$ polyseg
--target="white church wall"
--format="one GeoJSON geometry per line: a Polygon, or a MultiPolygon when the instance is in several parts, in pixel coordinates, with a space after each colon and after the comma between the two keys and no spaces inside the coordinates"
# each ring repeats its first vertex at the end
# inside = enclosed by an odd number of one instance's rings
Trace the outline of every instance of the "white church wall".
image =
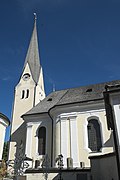
{"type": "Polygon", "coordinates": [[[63,161],[65,168],[67,165],[67,164],[66,160],[68,156],[67,151],[68,153],[68,146],[67,148],[68,144],[67,146],[68,138],[68,130],[67,126],[66,119],[62,119],[61,123],[60,121],[61,126],[60,131],[61,131],[60,136],[60,142],[61,146],[60,151],[61,153],[59,154],[62,154],[64,158],[63,157],[63,161]]]}
{"type": "Polygon", "coordinates": [[[41,88],[39,84],[36,86],[36,92],[35,101],[35,105],[36,105],[45,98],[45,95],[41,88]]]}
{"type": "Polygon", "coordinates": [[[35,105],[36,105],[45,98],[46,95],[45,94],[44,86],[43,75],[42,67],[41,66],[40,73],[40,74],[37,86],[36,87],[36,92],[35,101],[35,105]]]}
{"type": "Polygon", "coordinates": [[[66,115],[62,115],[60,116],[61,130],[61,138],[60,136],[61,142],[61,147],[60,151],[64,158],[64,167],[67,167],[67,158],[72,158],[73,160],[73,167],[77,167],[79,166],[78,159],[78,140],[77,125],[76,116],[70,116],[66,117],[66,115]]]}
{"type": "Polygon", "coordinates": [[[58,117],[56,118],[54,118],[54,122],[53,127],[54,125],[53,132],[53,148],[54,146],[53,151],[53,167],[56,166],[55,159],[58,158],[56,157],[62,153],[60,151],[61,147],[61,143],[60,145],[61,139],[61,130],[60,132],[61,127],[60,118],[58,117]]]}
{"type": "Polygon", "coordinates": [[[35,84],[32,78],[30,70],[28,64],[27,64],[25,69],[23,73],[23,74],[28,73],[30,74],[30,79],[27,81],[25,81],[21,78],[19,83],[18,84],[15,89],[15,99],[14,106],[15,108],[13,109],[14,113],[13,114],[12,129],[12,133],[16,131],[20,125],[24,122],[22,118],[21,119],[21,115],[25,113],[33,107],[33,102],[34,92],[34,88],[35,84]],[[26,92],[28,88],[29,92],[29,98],[26,98],[26,92]],[[24,96],[22,99],[22,94],[24,90],[24,96]]]}
{"type": "MultiPolygon", "coordinates": [[[[40,73],[38,83],[39,89],[41,90],[41,94],[39,95],[41,95],[41,99],[45,98],[45,90],[44,86],[43,73],[42,66],[40,69],[40,73]]],[[[38,90],[38,92],[39,92],[39,91],[38,90]]]]}
{"type": "MultiPolygon", "coordinates": [[[[26,129],[24,120],[20,117],[24,114],[31,109],[34,105],[34,103],[37,104],[40,100],[44,98],[45,96],[44,92],[42,92],[41,87],[39,82],[37,86],[36,85],[32,77],[31,71],[29,67],[28,63],[27,63],[19,81],[19,82],[15,89],[15,97],[13,111],[12,127],[11,132],[11,138],[9,155],[9,159],[14,159],[14,156],[16,152],[16,144],[22,140],[22,141],[25,146],[25,139],[26,129]],[[31,76],[26,80],[24,77],[25,74],[29,74],[31,76]],[[24,124],[24,129],[23,127],[21,128],[22,125],[24,124]],[[28,98],[27,95],[27,90],[28,92],[28,98]]],[[[29,149],[29,154],[30,156],[31,152],[29,149]]],[[[41,77],[39,79],[41,82],[41,77]]],[[[30,140],[29,141],[30,143],[30,140]]]]}
{"type": "Polygon", "coordinates": [[[0,120],[0,159],[1,161],[2,157],[4,142],[5,134],[6,126],[1,123],[1,117],[0,120]]]}
{"type": "Polygon", "coordinates": [[[117,138],[119,147],[120,149],[120,119],[119,121],[120,113],[120,93],[118,93],[116,94],[114,96],[114,94],[110,96],[111,100],[110,98],[113,109],[114,115],[114,119],[115,127],[117,132],[117,136],[118,140],[117,138]]]}
{"type": "Polygon", "coordinates": [[[56,120],[54,120],[54,127],[55,125],[54,132],[55,136],[54,137],[54,162],[57,156],[58,157],[59,154],[62,154],[64,158],[63,159],[64,167],[67,167],[67,158],[73,157],[74,161],[73,162],[73,166],[76,167],[78,166],[78,152],[77,135],[77,126],[76,117],[74,116],[71,118],[67,118],[69,117],[63,114],[59,116],[58,116],[56,120]]]}
{"type": "Polygon", "coordinates": [[[98,119],[99,124],[100,122],[102,142],[102,148],[100,153],[99,151],[99,155],[101,152],[101,154],[107,152],[112,152],[113,150],[112,145],[112,143],[110,147],[106,147],[105,144],[110,138],[111,134],[111,132],[107,130],[107,127],[105,113],[104,108],[103,110],[99,110],[93,111],[94,110],[87,112],[89,111],[85,112],[87,111],[83,112],[80,112],[77,118],[77,119],[79,130],[78,129],[79,134],[78,138],[79,140],[78,145],[79,143],[79,149],[80,161],[81,161],[85,162],[86,166],[90,167],[90,163],[88,159],[88,155],[92,153],[93,155],[93,152],[89,149],[88,144],[88,135],[87,131],[88,119],[93,118],[98,119]]]}
{"type": "Polygon", "coordinates": [[[9,121],[6,116],[1,113],[0,114],[0,160],[2,160],[3,149],[4,145],[5,135],[7,126],[9,125],[9,121]]]}
{"type": "Polygon", "coordinates": [[[114,139],[116,135],[117,148],[116,146],[117,150],[118,148],[118,153],[119,159],[120,161],[120,90],[116,88],[116,91],[114,91],[115,89],[113,91],[109,92],[109,96],[110,102],[112,109],[113,116],[114,126],[115,129],[114,130],[115,132],[114,139]]]}
{"type": "Polygon", "coordinates": [[[47,153],[50,160],[51,162],[51,147],[52,131],[52,122],[49,116],[48,115],[44,116],[36,115],[35,117],[31,116],[26,119],[25,119],[27,123],[27,132],[28,136],[26,137],[28,137],[26,143],[26,155],[31,158],[32,158],[35,164],[35,160],[39,160],[43,158],[43,156],[39,155],[38,152],[38,129],[41,127],[45,127],[46,129],[46,155],[47,153]]]}
{"type": "Polygon", "coordinates": [[[84,162],[85,166],[86,167],[90,167],[90,162],[88,158],[89,154],[103,154],[109,152],[113,152],[113,145],[112,132],[108,131],[107,127],[106,116],[103,102],[97,103],[92,102],[90,105],[84,104],[84,106],[80,105],[75,107],[74,105],[70,107],[63,106],[58,108],[57,110],[57,106],[54,110],[50,111],[54,118],[54,123],[56,124],[56,128],[54,130],[56,134],[54,141],[54,147],[55,151],[54,154],[54,158],[58,156],[58,154],[63,154],[65,168],[67,165],[67,158],[72,156],[73,160],[73,167],[80,167],[80,162],[84,162]],[[102,147],[101,152],[98,152],[94,153],[89,149],[88,144],[88,133],[87,131],[88,119],[93,117],[97,119],[100,125],[101,134],[102,142],[102,147]],[[69,125],[68,120],[70,120],[70,124],[69,125]]]}
{"type": "Polygon", "coordinates": [[[27,123],[27,129],[26,140],[26,144],[25,153],[27,156],[27,157],[31,158],[32,156],[31,152],[32,150],[32,131],[33,123],[27,123]]]}
{"type": "Polygon", "coordinates": [[[71,156],[73,159],[73,166],[75,167],[79,167],[79,163],[78,158],[79,160],[78,148],[79,150],[78,143],[78,135],[77,122],[76,117],[70,117],[70,127],[71,133],[70,131],[71,136],[70,134],[71,138],[71,156]]]}
{"type": "Polygon", "coordinates": [[[26,129],[20,128],[21,125],[23,125],[24,121],[21,117],[21,116],[33,107],[33,103],[34,91],[35,84],[32,78],[30,70],[28,64],[27,64],[25,69],[24,70],[21,78],[18,84],[15,89],[15,95],[13,111],[13,115],[11,131],[11,140],[10,144],[9,159],[14,159],[14,156],[16,152],[16,146],[17,142],[24,141],[23,139],[25,139],[24,136],[26,129]],[[23,80],[23,74],[25,74],[28,73],[30,74],[30,79],[26,81],[23,80]],[[27,90],[29,90],[29,96],[30,97],[26,98],[27,94],[27,90]],[[22,97],[23,95],[23,90],[24,92],[24,97],[22,97]]]}

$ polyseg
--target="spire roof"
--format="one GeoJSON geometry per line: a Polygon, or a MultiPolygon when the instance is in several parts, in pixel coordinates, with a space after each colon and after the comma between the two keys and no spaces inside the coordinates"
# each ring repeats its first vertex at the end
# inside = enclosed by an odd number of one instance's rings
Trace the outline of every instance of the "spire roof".
{"type": "Polygon", "coordinates": [[[37,17],[36,19],[36,14],[34,13],[35,18],[34,22],[34,26],[32,35],[29,46],[26,57],[24,67],[24,69],[26,65],[28,62],[32,75],[33,78],[36,83],[38,82],[38,80],[40,73],[40,59],[39,55],[38,42],[37,34],[36,21],[37,17]]]}

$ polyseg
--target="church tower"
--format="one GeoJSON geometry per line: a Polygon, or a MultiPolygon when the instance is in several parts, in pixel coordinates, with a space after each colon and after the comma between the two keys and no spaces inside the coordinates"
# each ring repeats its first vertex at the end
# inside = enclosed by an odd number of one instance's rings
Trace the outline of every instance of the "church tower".
{"type": "Polygon", "coordinates": [[[37,31],[36,26],[36,16],[35,14],[35,19],[34,26],[31,39],[30,42],[27,53],[23,69],[21,76],[17,85],[15,88],[14,101],[13,109],[12,122],[11,132],[10,145],[9,156],[9,160],[15,159],[14,155],[18,153],[18,150],[17,150],[22,142],[23,146],[25,151],[26,131],[26,125],[21,116],[28,111],[45,98],[43,75],[42,68],[40,64],[39,50],[38,45],[37,31]]]}

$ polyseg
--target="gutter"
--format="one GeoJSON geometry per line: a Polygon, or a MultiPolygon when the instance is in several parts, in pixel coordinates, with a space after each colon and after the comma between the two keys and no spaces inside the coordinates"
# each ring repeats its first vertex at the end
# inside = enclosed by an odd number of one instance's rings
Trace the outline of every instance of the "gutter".
{"type": "MultiPolygon", "coordinates": [[[[83,101],[74,102],[61,104],[57,104],[57,102],[54,106],[53,104],[53,107],[52,107],[48,110],[44,112],[41,112],[29,114],[26,113],[21,116],[23,118],[24,116],[28,116],[31,115],[29,116],[34,115],[39,115],[43,114],[48,113],[51,119],[52,119],[51,114],[50,116],[50,111],[56,107],[64,106],[69,105],[76,104],[80,104],[85,103],[98,101],[103,100],[105,99],[102,97],[98,99],[89,100],[83,101]]],[[[28,112],[29,112],[29,111],[28,110],[28,112]]]]}

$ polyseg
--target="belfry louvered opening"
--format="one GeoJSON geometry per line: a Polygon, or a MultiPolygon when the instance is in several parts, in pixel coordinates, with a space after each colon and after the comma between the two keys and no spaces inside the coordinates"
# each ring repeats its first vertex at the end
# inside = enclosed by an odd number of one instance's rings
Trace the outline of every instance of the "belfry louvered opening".
{"type": "Polygon", "coordinates": [[[39,155],[45,155],[46,147],[46,128],[44,127],[40,127],[38,131],[38,151],[39,155]]]}

